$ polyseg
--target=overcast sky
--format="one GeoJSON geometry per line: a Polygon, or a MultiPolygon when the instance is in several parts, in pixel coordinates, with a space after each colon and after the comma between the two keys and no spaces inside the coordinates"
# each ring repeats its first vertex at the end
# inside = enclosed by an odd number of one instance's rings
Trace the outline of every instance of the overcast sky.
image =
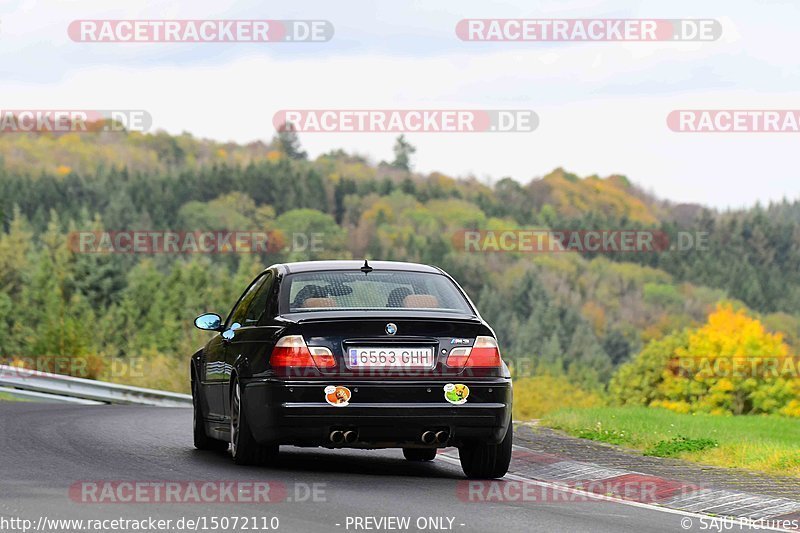
{"type": "MultiPolygon", "coordinates": [[[[146,109],[157,128],[225,141],[245,142],[273,137],[272,115],[280,109],[328,108],[475,109],[533,109],[541,120],[536,132],[463,134],[413,133],[406,135],[417,148],[415,170],[496,180],[507,175],[524,182],[560,166],[580,175],[621,173],[664,198],[730,208],[800,196],[797,160],[800,133],[685,134],[668,130],[665,116],[673,109],[800,109],[800,4],[791,1],[731,2],[727,0],[666,2],[532,1],[284,1],[2,0],[0,8],[0,109],[146,109]],[[459,41],[454,26],[463,18],[601,18],[713,18],[722,22],[722,37],[715,42],[543,43],[480,43],[459,41]],[[327,43],[249,43],[157,44],[77,43],[68,39],[67,26],[74,19],[326,19],[334,25],[335,37],[327,43]]],[[[391,159],[394,134],[305,133],[300,139],[312,157],[338,147],[368,155],[372,160],[391,159]]]]}

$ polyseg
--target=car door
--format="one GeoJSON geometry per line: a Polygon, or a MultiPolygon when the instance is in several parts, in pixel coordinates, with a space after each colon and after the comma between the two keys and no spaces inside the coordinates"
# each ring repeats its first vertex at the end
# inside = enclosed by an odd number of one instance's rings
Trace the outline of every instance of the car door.
{"type": "Polygon", "coordinates": [[[223,405],[221,392],[223,381],[222,365],[224,362],[224,354],[225,346],[221,334],[215,334],[213,338],[207,344],[201,356],[203,395],[205,402],[204,408],[207,414],[207,418],[212,421],[220,421],[223,417],[223,405]]]}
{"type": "MultiPolygon", "coordinates": [[[[276,275],[274,271],[267,271],[262,278],[243,308],[242,313],[238,315],[241,326],[234,332],[233,336],[228,342],[225,353],[226,362],[225,366],[228,371],[228,380],[231,372],[238,360],[245,359],[252,361],[254,357],[262,356],[266,346],[273,336],[278,327],[267,324],[274,307],[273,301],[276,275]]],[[[224,394],[223,399],[225,413],[229,412],[230,406],[230,394],[224,394]]]]}
{"type": "Polygon", "coordinates": [[[253,281],[244,292],[229,314],[221,334],[217,335],[209,341],[204,354],[205,389],[208,406],[208,419],[224,420],[226,416],[225,406],[226,402],[227,386],[231,373],[226,361],[226,354],[231,340],[241,326],[247,309],[265,278],[263,274],[253,281]]]}

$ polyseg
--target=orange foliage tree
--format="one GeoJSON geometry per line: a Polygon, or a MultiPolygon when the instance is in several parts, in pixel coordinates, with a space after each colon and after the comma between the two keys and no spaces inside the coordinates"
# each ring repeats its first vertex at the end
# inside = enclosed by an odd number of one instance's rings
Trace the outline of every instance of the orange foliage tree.
{"type": "Polygon", "coordinates": [[[800,370],[797,358],[792,356],[782,334],[769,332],[759,320],[728,303],[722,303],[709,315],[707,323],[700,328],[673,334],[664,339],[652,342],[630,363],[621,367],[610,383],[610,392],[618,403],[648,405],[686,413],[702,412],[716,414],[751,414],[774,413],[800,417],[800,370]]]}

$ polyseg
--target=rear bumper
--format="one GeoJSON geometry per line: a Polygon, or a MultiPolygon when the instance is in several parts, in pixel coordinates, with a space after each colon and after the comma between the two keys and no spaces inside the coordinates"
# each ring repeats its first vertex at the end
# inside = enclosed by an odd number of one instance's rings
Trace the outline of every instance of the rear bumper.
{"type": "Polygon", "coordinates": [[[478,441],[497,444],[502,440],[511,421],[512,388],[510,379],[504,378],[464,380],[470,391],[467,403],[455,406],[444,399],[444,381],[355,381],[334,383],[348,387],[353,395],[345,407],[329,405],[325,400],[324,388],[333,383],[320,381],[289,381],[274,379],[255,379],[242,382],[245,408],[254,438],[262,444],[291,444],[303,446],[399,447],[430,446],[457,446],[463,442],[478,441]],[[358,432],[358,441],[348,444],[335,444],[330,441],[330,433],[336,430],[353,430],[358,432]],[[421,440],[422,432],[446,430],[449,435],[448,442],[425,446],[421,440]]]}

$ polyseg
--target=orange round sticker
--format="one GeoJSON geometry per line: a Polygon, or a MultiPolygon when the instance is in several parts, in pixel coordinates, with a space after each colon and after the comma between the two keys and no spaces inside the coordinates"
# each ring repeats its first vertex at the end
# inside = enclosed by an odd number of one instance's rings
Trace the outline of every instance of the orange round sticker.
{"type": "Polygon", "coordinates": [[[326,402],[334,406],[340,407],[347,406],[351,397],[351,392],[347,387],[341,386],[333,386],[331,385],[324,388],[326,402]]]}

